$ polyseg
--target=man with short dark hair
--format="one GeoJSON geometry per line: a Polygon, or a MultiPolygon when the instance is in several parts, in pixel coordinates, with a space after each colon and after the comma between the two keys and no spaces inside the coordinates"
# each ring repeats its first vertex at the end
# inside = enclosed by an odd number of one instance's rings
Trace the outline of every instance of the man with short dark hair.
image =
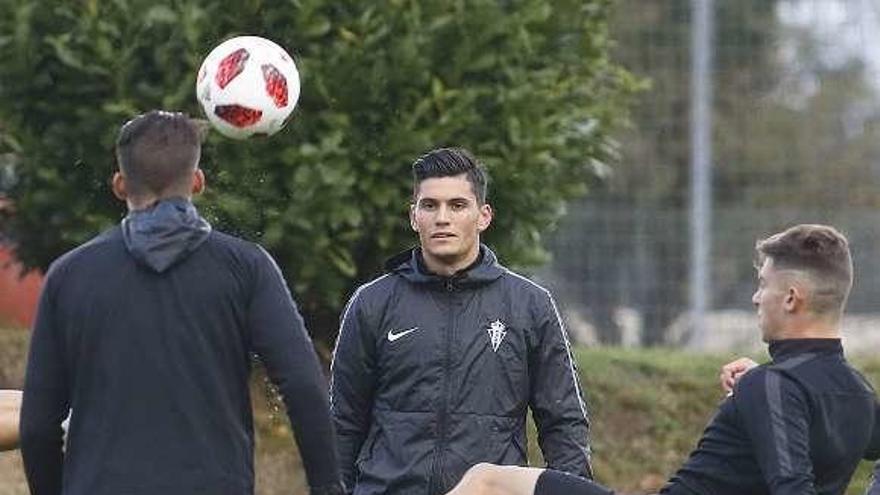
{"type": "Polygon", "coordinates": [[[191,204],[191,196],[202,191],[206,179],[199,167],[200,137],[193,123],[183,114],[155,111],[136,117],[121,128],[117,143],[119,170],[112,179],[113,193],[127,204],[129,212],[120,224],[58,259],[47,272],[30,345],[21,416],[21,448],[29,486],[33,495],[182,495],[186,494],[243,495],[254,493],[253,430],[249,383],[253,355],[258,354],[284,399],[313,494],[341,492],[330,419],[324,378],[310,339],[279,269],[266,251],[252,243],[214,231],[191,204]],[[66,449],[62,451],[62,422],[71,410],[66,449]]]}
{"type": "Polygon", "coordinates": [[[499,265],[494,253],[479,241],[492,219],[492,210],[486,199],[487,179],[481,164],[468,152],[459,148],[442,148],[427,153],[413,163],[413,195],[409,222],[419,238],[419,246],[392,258],[386,265],[389,273],[357,289],[344,311],[332,366],[331,407],[336,426],[344,482],[354,494],[436,495],[448,491],[471,465],[481,461],[508,464],[526,464],[526,412],[532,408],[541,448],[549,467],[581,476],[591,476],[588,443],[588,423],[575,367],[559,314],[549,291],[499,265]]]}
{"type": "MultiPolygon", "coordinates": [[[[852,263],[847,240],[831,226],[799,225],[759,242],[756,248],[759,257],[758,288],[752,299],[757,309],[762,336],[769,345],[772,361],[745,373],[735,385],[731,395],[723,401],[688,460],[660,493],[674,495],[773,495],[843,494],[861,458],[880,458],[880,436],[876,430],[877,398],[870,384],[846,362],[841,344],[840,320],[852,283],[852,263]]],[[[484,464],[474,467],[449,495],[606,495],[613,492],[603,486],[556,471],[507,467],[484,464]]]]}

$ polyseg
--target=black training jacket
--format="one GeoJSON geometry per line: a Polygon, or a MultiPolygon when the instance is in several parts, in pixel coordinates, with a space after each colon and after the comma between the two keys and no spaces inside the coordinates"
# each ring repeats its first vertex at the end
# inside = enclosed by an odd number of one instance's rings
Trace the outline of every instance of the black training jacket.
{"type": "Polygon", "coordinates": [[[567,338],[554,303],[548,291],[499,265],[494,254],[482,245],[480,260],[473,266],[449,279],[425,273],[418,248],[390,260],[389,273],[357,289],[345,309],[332,365],[331,408],[337,431],[341,469],[346,487],[356,495],[437,495],[447,493],[471,465],[481,462],[515,465],[527,464],[526,413],[531,406],[538,428],[540,446],[549,467],[583,476],[590,476],[587,416],[567,338]]]}
{"type": "Polygon", "coordinates": [[[269,255],[257,245],[213,231],[185,199],[170,199],[145,210],[130,213],[121,224],[55,261],[47,273],[30,346],[21,417],[21,450],[32,495],[189,495],[199,493],[215,495],[248,495],[253,493],[253,431],[249,381],[253,352],[258,354],[283,396],[313,492],[341,492],[333,435],[324,379],[311,341],[279,270],[269,255]],[[61,422],[72,409],[66,448],[63,452],[61,422]]]}
{"type": "Polygon", "coordinates": [[[772,362],[755,368],[742,377],[706,429],[696,449],[671,481],[669,492],[721,495],[778,495],[843,494],[861,458],[876,459],[880,454],[880,432],[876,431],[878,403],[872,386],[845,361],[840,341],[836,339],[798,339],[770,343],[772,362]]]}

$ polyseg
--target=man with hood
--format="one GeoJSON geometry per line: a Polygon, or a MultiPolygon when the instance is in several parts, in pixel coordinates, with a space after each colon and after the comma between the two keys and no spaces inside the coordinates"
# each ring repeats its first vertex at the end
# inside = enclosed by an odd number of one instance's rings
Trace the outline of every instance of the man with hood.
{"type": "Polygon", "coordinates": [[[579,476],[591,477],[588,441],[588,420],[568,340],[553,299],[547,290],[500,265],[493,252],[480,242],[480,234],[489,227],[493,212],[486,200],[487,178],[483,167],[466,149],[447,148],[430,151],[413,163],[414,186],[409,222],[419,237],[419,246],[392,258],[387,265],[389,273],[358,288],[344,310],[332,366],[331,408],[337,431],[337,444],[345,488],[356,495],[438,495],[452,488],[469,467],[479,462],[522,464],[527,463],[526,414],[531,407],[543,455],[549,467],[579,476]]]}
{"type": "Polygon", "coordinates": [[[332,447],[333,431],[327,403],[326,384],[311,341],[279,269],[269,254],[257,245],[213,230],[191,202],[191,196],[203,190],[206,179],[199,167],[200,137],[195,124],[183,114],[153,111],[135,118],[121,128],[115,149],[120,170],[112,178],[113,193],[128,204],[128,213],[121,223],[56,260],[47,272],[32,336],[26,373],[21,419],[21,449],[30,490],[33,495],[189,494],[240,495],[254,493],[253,428],[248,376],[256,353],[284,398],[313,495],[341,492],[337,460],[332,447]],[[66,446],[62,449],[62,422],[72,409],[66,446]]]}

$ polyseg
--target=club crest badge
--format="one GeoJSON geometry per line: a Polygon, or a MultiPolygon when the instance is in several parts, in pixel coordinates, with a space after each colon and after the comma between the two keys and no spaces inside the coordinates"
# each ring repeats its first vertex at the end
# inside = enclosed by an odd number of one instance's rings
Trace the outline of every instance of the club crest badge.
{"type": "Polygon", "coordinates": [[[496,352],[507,333],[505,324],[499,319],[497,319],[490,323],[487,329],[486,329],[489,337],[490,343],[494,352],[496,352]]]}

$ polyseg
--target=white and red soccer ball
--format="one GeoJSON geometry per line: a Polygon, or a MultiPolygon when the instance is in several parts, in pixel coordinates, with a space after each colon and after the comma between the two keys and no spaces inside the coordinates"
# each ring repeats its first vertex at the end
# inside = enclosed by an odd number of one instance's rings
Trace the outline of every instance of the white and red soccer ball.
{"type": "Polygon", "coordinates": [[[226,40],[211,51],[200,66],[196,82],[196,94],[206,116],[216,130],[229,138],[244,139],[257,135],[272,135],[282,129],[296,104],[300,93],[300,81],[297,68],[292,58],[282,47],[267,39],[255,36],[242,36],[226,40]]]}

